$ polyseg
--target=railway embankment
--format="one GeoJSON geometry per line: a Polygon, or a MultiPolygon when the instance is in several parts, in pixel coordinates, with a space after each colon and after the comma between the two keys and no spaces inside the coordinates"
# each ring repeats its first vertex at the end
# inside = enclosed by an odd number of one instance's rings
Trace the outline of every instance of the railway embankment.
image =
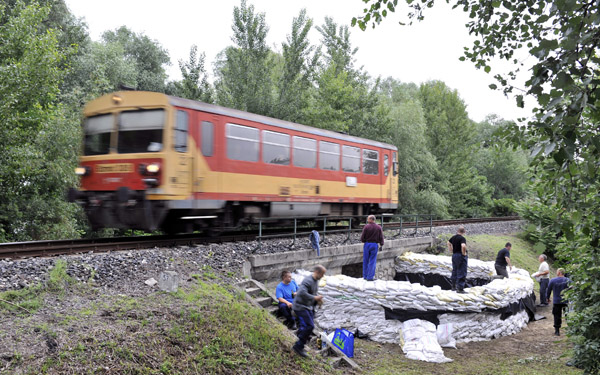
{"type": "MultiPolygon", "coordinates": [[[[0,261],[0,291],[15,290],[47,281],[48,271],[53,268],[57,260],[64,260],[67,265],[67,274],[78,282],[92,283],[100,288],[125,291],[133,294],[147,293],[150,287],[143,282],[154,277],[156,280],[161,272],[171,270],[180,273],[183,281],[187,280],[189,275],[204,269],[211,269],[223,271],[233,284],[243,278],[243,265],[251,256],[289,252],[295,250],[308,250],[312,249],[307,236],[296,239],[294,248],[290,248],[292,241],[288,239],[274,239],[263,241],[259,249],[257,241],[188,246],[181,246],[173,248],[156,247],[142,250],[101,253],[91,252],[77,255],[43,258],[31,258],[15,260],[5,259],[0,261]]],[[[508,221],[471,224],[466,225],[467,235],[486,234],[517,233],[523,225],[524,221],[508,221]]],[[[450,234],[456,232],[456,226],[449,227],[433,227],[429,233],[430,227],[420,228],[417,234],[414,229],[405,229],[399,238],[434,237],[445,233],[450,234]]],[[[347,235],[327,235],[321,248],[336,247],[360,243],[360,233],[354,233],[347,242],[347,235]]],[[[386,232],[386,239],[398,235],[397,231],[386,232]]]]}

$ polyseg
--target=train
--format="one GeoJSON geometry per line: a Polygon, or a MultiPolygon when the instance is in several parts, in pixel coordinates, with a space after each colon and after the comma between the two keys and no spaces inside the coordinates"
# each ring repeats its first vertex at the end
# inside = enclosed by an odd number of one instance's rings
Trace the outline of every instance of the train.
{"type": "Polygon", "coordinates": [[[392,213],[398,208],[398,151],[393,145],[281,120],[238,110],[154,92],[134,91],[119,91],[102,96],[87,103],[83,111],[83,145],[76,173],[80,178],[79,188],[69,188],[68,200],[82,206],[93,230],[104,228],[134,229],[148,231],[161,230],[168,233],[188,232],[210,228],[234,228],[253,223],[260,219],[317,218],[392,213]]]}

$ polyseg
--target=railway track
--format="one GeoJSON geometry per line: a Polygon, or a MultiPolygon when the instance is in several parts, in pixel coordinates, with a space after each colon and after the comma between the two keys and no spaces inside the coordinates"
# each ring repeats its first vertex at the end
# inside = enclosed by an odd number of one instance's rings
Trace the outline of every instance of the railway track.
{"type": "MultiPolygon", "coordinates": [[[[247,241],[253,241],[257,239],[257,231],[226,233],[217,237],[210,237],[200,234],[162,235],[128,237],[62,240],[35,241],[0,244],[0,259],[14,259],[30,257],[52,256],[90,252],[103,252],[125,250],[146,249],[156,247],[170,247],[187,245],[247,241]]],[[[431,226],[443,226],[490,222],[509,221],[519,220],[519,217],[498,217],[494,218],[482,218],[423,221],[384,223],[384,230],[419,228],[431,226]]],[[[319,230],[324,228],[302,227],[297,230],[295,234],[290,232],[294,228],[282,228],[263,231],[262,235],[266,237],[288,237],[305,235],[314,229],[319,230]]],[[[340,226],[327,226],[327,233],[339,231],[359,231],[362,229],[344,229],[340,226]]]]}

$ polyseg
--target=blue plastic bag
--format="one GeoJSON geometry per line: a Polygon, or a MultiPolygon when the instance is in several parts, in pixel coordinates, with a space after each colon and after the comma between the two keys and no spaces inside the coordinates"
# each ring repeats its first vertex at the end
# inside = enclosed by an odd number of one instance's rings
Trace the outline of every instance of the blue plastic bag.
{"type": "Polygon", "coordinates": [[[336,329],[333,337],[332,344],[341,350],[347,357],[352,358],[354,350],[354,334],[346,329],[336,329]]]}

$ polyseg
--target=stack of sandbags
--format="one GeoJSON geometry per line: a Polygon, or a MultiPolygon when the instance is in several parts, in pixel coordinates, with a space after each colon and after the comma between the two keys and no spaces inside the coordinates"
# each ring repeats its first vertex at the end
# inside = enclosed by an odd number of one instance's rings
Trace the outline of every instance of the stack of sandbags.
{"type": "Polygon", "coordinates": [[[522,310],[516,314],[509,316],[506,320],[501,320],[499,314],[489,313],[455,314],[445,314],[439,315],[440,325],[448,324],[452,324],[452,337],[458,342],[465,342],[489,340],[500,337],[514,334],[520,332],[522,328],[526,326],[529,319],[526,311],[522,310]]]}
{"type": "Polygon", "coordinates": [[[401,328],[401,347],[408,358],[416,360],[439,363],[450,362],[452,360],[444,356],[443,350],[438,342],[436,326],[431,322],[418,319],[413,319],[403,322],[401,328]]]}
{"type": "MultiPolygon", "coordinates": [[[[452,260],[450,256],[440,256],[428,254],[423,254],[407,252],[395,258],[395,268],[397,272],[413,274],[437,274],[450,277],[452,272],[452,260]]],[[[467,278],[490,279],[496,274],[494,266],[494,262],[486,262],[476,259],[469,258],[467,269],[467,278]]]]}
{"type": "MultiPolygon", "coordinates": [[[[447,290],[442,290],[439,286],[429,287],[405,281],[387,281],[383,280],[369,281],[362,279],[357,279],[342,275],[325,276],[321,281],[320,293],[324,296],[325,302],[344,307],[348,311],[357,313],[362,312],[366,309],[370,311],[375,307],[386,307],[391,309],[414,310],[428,311],[433,310],[471,312],[478,312],[487,308],[492,309],[499,309],[530,295],[533,290],[533,282],[528,275],[525,276],[518,272],[514,272],[504,279],[496,279],[485,285],[464,289],[468,293],[462,294],[447,290]]],[[[293,276],[298,284],[302,274],[298,273],[293,276]]]]}
{"type": "MultiPolygon", "coordinates": [[[[526,312],[522,311],[502,321],[499,313],[484,313],[483,310],[497,310],[528,296],[533,292],[533,282],[526,271],[513,268],[513,272],[509,273],[509,278],[493,280],[486,285],[465,289],[465,294],[444,290],[437,286],[429,288],[422,285],[405,281],[387,281],[383,280],[369,281],[354,278],[343,275],[328,275],[320,280],[319,293],[324,296],[323,305],[317,307],[315,319],[318,325],[325,330],[333,330],[337,328],[345,328],[351,331],[359,330],[376,342],[399,343],[403,337],[402,322],[385,319],[384,307],[399,310],[442,311],[446,312],[438,316],[448,346],[452,346],[455,340],[461,342],[485,340],[515,333],[521,330],[528,320],[526,312]],[[448,311],[462,312],[462,314],[453,314],[448,311]]],[[[444,360],[435,356],[438,351],[425,341],[421,343],[429,357],[444,360]]],[[[310,277],[311,272],[300,270],[291,275],[299,285],[304,277],[310,277]]],[[[435,265],[438,270],[443,262],[432,258],[428,264],[435,265]]],[[[416,353],[411,353],[415,358],[423,356],[416,353]]],[[[483,267],[478,266],[478,272],[482,272],[483,267]]]]}

